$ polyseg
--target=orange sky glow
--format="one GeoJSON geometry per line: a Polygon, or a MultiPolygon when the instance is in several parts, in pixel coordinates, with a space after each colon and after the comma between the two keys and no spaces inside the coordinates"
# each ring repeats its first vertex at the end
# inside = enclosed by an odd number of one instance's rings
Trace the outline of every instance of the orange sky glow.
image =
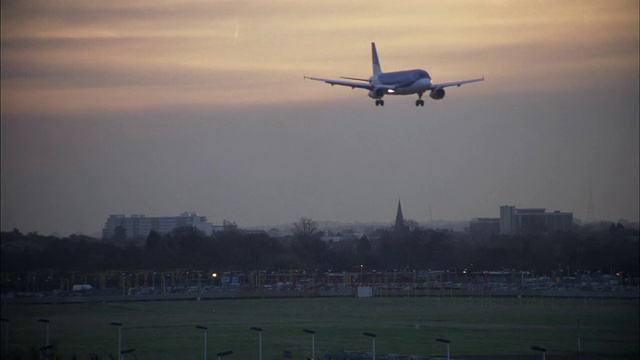
{"type": "Polygon", "coordinates": [[[302,81],[303,74],[327,77],[370,75],[370,41],[377,42],[384,70],[423,68],[431,72],[435,80],[448,81],[478,76],[487,77],[487,85],[482,91],[499,92],[566,91],[576,86],[589,86],[595,81],[613,81],[638,67],[638,3],[634,1],[551,1],[431,2],[417,1],[398,4],[386,2],[206,1],[137,2],[133,5],[94,1],[21,1],[2,4],[2,113],[66,112],[145,107],[161,104],[278,104],[310,101],[319,98],[335,99],[345,96],[345,92],[302,81]]]}

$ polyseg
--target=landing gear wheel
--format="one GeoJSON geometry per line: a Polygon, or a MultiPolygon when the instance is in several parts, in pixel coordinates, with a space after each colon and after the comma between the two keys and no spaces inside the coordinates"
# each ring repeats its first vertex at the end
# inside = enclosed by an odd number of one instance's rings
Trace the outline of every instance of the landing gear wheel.
{"type": "Polygon", "coordinates": [[[376,106],[384,106],[384,100],[378,99],[375,102],[376,106]]]}
{"type": "Polygon", "coordinates": [[[421,99],[417,99],[415,103],[416,107],[421,106],[423,107],[424,105],[424,100],[421,99]]]}

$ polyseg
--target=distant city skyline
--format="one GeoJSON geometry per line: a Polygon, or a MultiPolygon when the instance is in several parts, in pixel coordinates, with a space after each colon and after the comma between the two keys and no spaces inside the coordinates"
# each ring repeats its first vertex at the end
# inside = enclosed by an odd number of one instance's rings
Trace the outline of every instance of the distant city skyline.
{"type": "MultiPolygon", "coordinates": [[[[374,221],[354,223],[309,219],[317,224],[318,231],[340,228],[370,227],[376,225],[385,226],[400,231],[407,228],[407,221],[415,221],[422,226],[429,227],[435,225],[448,225],[444,227],[460,231],[467,230],[473,232],[483,231],[495,235],[501,234],[512,235],[520,234],[521,230],[530,231],[571,231],[575,223],[584,223],[579,219],[574,219],[572,212],[556,210],[550,212],[543,208],[519,208],[507,205],[500,206],[497,217],[478,216],[467,220],[459,221],[438,220],[420,221],[410,218],[405,219],[400,199],[397,204],[395,220],[386,222],[378,222],[374,221]],[[451,224],[463,223],[467,225],[452,227],[451,224]]],[[[101,230],[101,238],[108,239],[115,235],[115,230],[119,225],[125,229],[127,237],[146,237],[152,230],[162,234],[167,233],[178,227],[188,225],[193,226],[207,234],[225,229],[227,218],[216,223],[211,221],[205,216],[199,215],[194,212],[182,212],[179,216],[170,214],[159,215],[135,214],[112,214],[107,218],[104,226],[101,230]]],[[[262,226],[250,227],[267,231],[271,228],[289,228],[301,219],[297,219],[289,224],[263,224],[262,226]]],[[[237,224],[229,222],[232,226],[237,228],[237,224]]]]}
{"type": "Polygon", "coordinates": [[[431,218],[464,222],[475,217],[494,216],[500,205],[570,211],[579,220],[594,212],[596,219],[638,221],[640,216],[639,1],[502,1],[470,2],[408,1],[404,2],[336,1],[312,2],[216,1],[59,2],[28,0],[1,2],[0,195],[0,229],[45,234],[97,233],[110,213],[161,215],[195,211],[215,223],[227,218],[246,228],[291,223],[303,216],[319,221],[391,223],[399,197],[406,217],[422,222],[431,218]],[[365,77],[371,76],[370,44],[375,41],[384,71],[420,68],[427,70],[435,83],[485,76],[485,81],[466,87],[449,89],[445,98],[416,109],[413,97],[396,97],[380,109],[361,91],[327,86],[302,79],[304,75],[332,78],[342,76],[365,77]]]}

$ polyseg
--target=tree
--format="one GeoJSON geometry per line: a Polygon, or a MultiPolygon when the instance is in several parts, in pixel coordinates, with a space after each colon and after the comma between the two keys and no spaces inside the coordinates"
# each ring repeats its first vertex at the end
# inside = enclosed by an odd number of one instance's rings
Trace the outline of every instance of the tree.
{"type": "Polygon", "coordinates": [[[117,244],[123,244],[126,242],[127,238],[126,229],[122,226],[117,226],[114,230],[114,232],[110,240],[117,244]]]}
{"type": "Polygon", "coordinates": [[[311,219],[305,217],[301,217],[299,221],[295,223],[293,228],[291,230],[297,239],[306,239],[311,238],[315,236],[317,232],[317,223],[311,219]]]}
{"type": "Polygon", "coordinates": [[[311,219],[302,216],[299,221],[295,223],[292,229],[295,239],[293,246],[293,250],[300,258],[303,266],[310,268],[320,267],[326,254],[326,245],[321,239],[321,234],[317,229],[317,223],[311,219]]]}
{"type": "Polygon", "coordinates": [[[149,252],[156,252],[160,243],[161,239],[161,235],[157,232],[155,230],[151,230],[147,237],[145,249],[149,252]]]}
{"type": "Polygon", "coordinates": [[[360,264],[361,263],[368,262],[371,252],[372,249],[371,244],[369,240],[365,234],[364,236],[363,236],[356,241],[356,253],[359,259],[360,264]]]}
{"type": "Polygon", "coordinates": [[[223,228],[225,232],[233,232],[238,230],[238,227],[236,223],[235,222],[224,219],[223,222],[223,228]]]}

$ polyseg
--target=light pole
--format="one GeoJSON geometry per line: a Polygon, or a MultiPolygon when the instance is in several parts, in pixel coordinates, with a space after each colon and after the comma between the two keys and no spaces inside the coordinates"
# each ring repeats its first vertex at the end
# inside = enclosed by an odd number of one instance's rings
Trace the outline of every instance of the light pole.
{"type": "Polygon", "coordinates": [[[306,329],[301,330],[306,333],[311,334],[312,338],[312,359],[315,359],[315,332],[314,330],[306,329]]]}
{"type": "Polygon", "coordinates": [[[224,356],[233,354],[233,351],[229,350],[230,351],[226,351],[217,353],[217,356],[218,360],[222,360],[220,359],[224,356]]]}
{"type": "Polygon", "coordinates": [[[546,360],[546,353],[547,349],[539,346],[534,346],[536,345],[530,347],[531,350],[542,352],[542,359],[545,360],[546,360]]]}
{"type": "Polygon", "coordinates": [[[450,346],[451,340],[440,338],[436,338],[435,341],[443,343],[445,343],[447,347],[447,360],[450,360],[450,346]]]}
{"type": "Polygon", "coordinates": [[[50,350],[55,346],[51,345],[47,345],[39,348],[40,355],[41,353],[41,358],[48,358],[48,351],[50,350]]]}
{"type": "MultiPolygon", "coordinates": [[[[136,350],[133,348],[129,349],[128,349],[120,351],[120,355],[119,355],[121,359],[124,359],[124,355],[127,354],[133,353],[136,350]]],[[[134,355],[134,356],[136,359],[138,358],[134,355]]]]}
{"type": "Polygon", "coordinates": [[[125,288],[126,278],[126,274],[124,273],[122,273],[122,278],[121,276],[122,284],[122,294],[124,297],[125,293],[125,288]]]}
{"type": "Polygon", "coordinates": [[[50,321],[51,320],[45,319],[38,319],[38,322],[46,323],[46,341],[45,345],[48,346],[50,345],[49,339],[50,321]]]}
{"type": "Polygon", "coordinates": [[[204,330],[204,360],[207,360],[207,336],[208,328],[203,326],[197,325],[196,328],[199,329],[204,330]]]}
{"type": "Polygon", "coordinates": [[[259,360],[262,360],[262,333],[263,329],[261,328],[255,327],[251,327],[250,330],[257,331],[259,334],[259,360]]]}
{"type": "Polygon", "coordinates": [[[363,332],[362,335],[372,338],[372,359],[375,360],[376,358],[376,354],[375,349],[376,351],[375,342],[376,335],[372,333],[367,332],[363,332]]]}
{"type": "Polygon", "coordinates": [[[122,353],[121,355],[122,347],[122,333],[121,329],[122,327],[122,323],[114,322],[112,322],[111,325],[119,327],[118,328],[118,334],[119,332],[118,339],[118,359],[122,359],[122,353]]]}
{"type": "Polygon", "coordinates": [[[8,351],[9,349],[9,319],[4,318],[0,318],[3,323],[6,323],[5,330],[5,337],[4,335],[5,341],[5,351],[8,351]]]}

